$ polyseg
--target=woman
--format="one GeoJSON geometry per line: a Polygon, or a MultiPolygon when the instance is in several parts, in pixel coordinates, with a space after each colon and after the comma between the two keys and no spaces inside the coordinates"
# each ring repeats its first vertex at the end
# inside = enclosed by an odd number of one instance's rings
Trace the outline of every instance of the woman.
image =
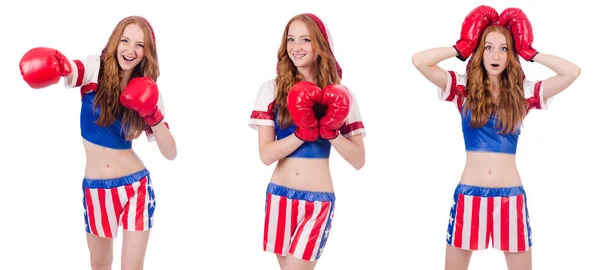
{"type": "Polygon", "coordinates": [[[459,41],[452,47],[436,48],[417,53],[413,57],[414,66],[430,81],[438,87],[439,99],[455,103],[461,113],[464,139],[466,150],[466,165],[459,183],[456,188],[450,214],[447,236],[446,269],[467,269],[472,251],[487,249],[490,239],[494,248],[504,251],[508,269],[532,269],[531,236],[525,192],[516,166],[515,155],[522,122],[529,111],[533,109],[546,110],[553,97],[567,88],[580,75],[580,68],[576,65],[558,57],[538,52],[532,47],[533,35],[530,22],[520,9],[510,8],[498,15],[492,7],[478,6],[465,19],[459,41]],[[519,54],[524,60],[540,63],[557,74],[545,80],[535,81],[526,80],[518,58],[519,54]],[[437,64],[441,61],[455,56],[464,61],[472,54],[466,75],[441,69],[437,64]]]}
{"type": "Polygon", "coordinates": [[[117,235],[118,226],[123,225],[123,240],[121,269],[143,269],[144,258],[155,209],[155,199],[149,172],[132,148],[132,141],[145,132],[149,141],[156,141],[161,152],[165,158],[172,160],[177,156],[176,144],[164,117],[164,109],[156,82],[159,72],[154,33],[149,23],[142,17],[132,16],[122,20],[113,31],[101,55],[93,55],[84,60],[69,60],[57,50],[48,48],[35,48],[27,52],[21,60],[20,67],[24,80],[33,88],[39,89],[55,84],[63,77],[67,88],[80,87],[82,99],[80,122],[86,158],[85,177],[83,181],[83,206],[91,266],[94,270],[111,269],[113,254],[113,240],[117,235]]]}
{"type": "Polygon", "coordinates": [[[260,159],[267,166],[278,160],[267,189],[263,250],[276,254],[281,269],[313,269],[321,255],[330,232],[335,200],[334,190],[328,163],[331,146],[357,170],[364,166],[365,158],[363,139],[365,133],[358,106],[351,92],[340,84],[342,71],[332,53],[330,36],[322,20],[313,14],[301,14],[292,18],[285,28],[278,54],[277,76],[261,86],[249,123],[252,128],[258,130],[260,159]]]}

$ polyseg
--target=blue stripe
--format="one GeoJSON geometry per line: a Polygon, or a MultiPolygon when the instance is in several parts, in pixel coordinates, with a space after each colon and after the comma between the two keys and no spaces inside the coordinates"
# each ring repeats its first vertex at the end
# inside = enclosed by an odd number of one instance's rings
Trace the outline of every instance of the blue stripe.
{"type": "Polygon", "coordinates": [[[525,195],[525,191],[523,186],[506,187],[498,188],[484,187],[474,186],[462,184],[458,184],[456,188],[455,192],[470,196],[489,197],[504,197],[521,195],[525,195]]]}
{"type": "Polygon", "coordinates": [[[451,207],[450,214],[448,221],[447,239],[447,243],[452,246],[453,234],[453,228],[455,227],[456,217],[456,211],[459,193],[455,191],[453,198],[453,203],[451,207]]]}
{"type": "Polygon", "coordinates": [[[151,187],[151,181],[150,176],[147,176],[147,192],[150,200],[147,206],[148,208],[148,228],[151,229],[153,225],[152,220],[156,205],[154,191],[153,187],[151,187]]]}
{"type": "Polygon", "coordinates": [[[131,184],[136,182],[146,176],[149,176],[149,171],[146,169],[142,169],[141,171],[125,176],[117,178],[109,179],[94,179],[84,178],[82,186],[84,190],[87,188],[93,188],[91,189],[101,188],[108,189],[115,188],[131,184]]]}
{"type": "Polygon", "coordinates": [[[326,243],[329,238],[328,234],[330,233],[328,232],[326,233],[324,232],[329,231],[331,225],[332,219],[332,215],[335,208],[334,207],[334,202],[332,201],[329,208],[329,213],[327,219],[327,221],[325,227],[318,250],[317,249],[317,254],[314,260],[318,260],[320,258],[322,249],[325,247],[326,243]]]}
{"type": "Polygon", "coordinates": [[[289,188],[279,185],[273,183],[269,183],[267,189],[267,194],[270,193],[274,195],[285,197],[289,199],[301,200],[314,202],[315,201],[320,201],[335,202],[335,197],[334,193],[326,192],[303,191],[289,188]]]}

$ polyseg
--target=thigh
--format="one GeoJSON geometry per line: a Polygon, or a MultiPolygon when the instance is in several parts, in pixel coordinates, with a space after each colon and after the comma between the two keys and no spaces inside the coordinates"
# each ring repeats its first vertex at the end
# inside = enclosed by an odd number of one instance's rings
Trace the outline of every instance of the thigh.
{"type": "Polygon", "coordinates": [[[531,249],[527,250],[529,251],[523,252],[505,252],[505,257],[507,265],[508,270],[531,270],[532,268],[532,258],[531,249]]]}
{"type": "Polygon", "coordinates": [[[88,248],[90,252],[91,261],[96,262],[96,261],[105,262],[112,262],[113,250],[113,238],[105,238],[96,236],[92,234],[87,233],[86,235],[88,248]]]}
{"type": "Polygon", "coordinates": [[[132,270],[143,269],[144,260],[148,242],[149,240],[150,231],[123,231],[123,242],[121,258],[121,270],[132,270]]]}
{"type": "Polygon", "coordinates": [[[283,262],[281,270],[312,270],[315,268],[317,261],[309,261],[303,260],[296,258],[293,256],[287,256],[283,262]]]}
{"type": "Polygon", "coordinates": [[[472,252],[471,250],[465,250],[449,245],[446,246],[445,266],[445,270],[467,270],[469,265],[472,252]]]}

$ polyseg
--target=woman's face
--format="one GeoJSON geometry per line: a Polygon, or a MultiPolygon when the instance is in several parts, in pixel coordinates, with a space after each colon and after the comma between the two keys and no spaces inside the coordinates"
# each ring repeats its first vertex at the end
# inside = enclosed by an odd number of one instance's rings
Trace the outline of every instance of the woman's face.
{"type": "Polygon", "coordinates": [[[297,20],[291,23],[288,30],[287,43],[287,51],[288,55],[298,69],[306,69],[311,67],[316,60],[317,56],[318,55],[314,54],[311,37],[307,27],[305,23],[301,21],[297,20]]]}
{"type": "Polygon", "coordinates": [[[483,58],[483,62],[485,69],[490,76],[497,76],[501,74],[507,66],[508,60],[508,52],[509,54],[508,45],[506,39],[501,33],[495,32],[490,32],[485,39],[485,44],[483,58]]]}
{"type": "Polygon", "coordinates": [[[143,59],[145,55],[144,52],[144,34],[142,29],[139,25],[135,24],[129,24],[125,28],[118,47],[116,52],[119,65],[123,71],[130,71],[134,69],[143,59]]]}

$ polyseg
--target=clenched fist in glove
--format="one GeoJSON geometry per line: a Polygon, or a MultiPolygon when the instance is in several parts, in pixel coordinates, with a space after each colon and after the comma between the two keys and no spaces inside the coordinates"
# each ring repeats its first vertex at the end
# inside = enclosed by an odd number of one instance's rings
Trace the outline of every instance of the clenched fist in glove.
{"type": "Polygon", "coordinates": [[[300,81],[292,86],[287,97],[287,103],[291,118],[296,125],[296,129],[295,134],[299,139],[310,142],[313,142],[317,140],[319,135],[318,125],[319,123],[317,118],[313,109],[315,105],[320,103],[322,96],[322,90],[313,83],[305,81],[300,81]]]}
{"type": "Polygon", "coordinates": [[[465,18],[463,22],[461,31],[460,38],[453,47],[456,49],[459,55],[457,56],[461,61],[465,61],[470,56],[477,46],[482,33],[487,26],[498,21],[499,16],[496,10],[490,6],[481,5],[471,11],[465,18]]]}
{"type": "Polygon", "coordinates": [[[347,88],[341,85],[329,85],[323,89],[323,97],[321,101],[321,104],[326,107],[325,115],[319,120],[319,134],[321,138],[329,140],[334,139],[339,135],[339,129],[344,123],[350,112],[352,99],[350,94],[347,88]]]}
{"type": "Polygon", "coordinates": [[[163,114],[158,106],[159,94],[158,88],[156,84],[152,79],[145,77],[139,77],[137,78],[133,78],[122,92],[120,96],[120,102],[125,107],[137,111],[140,116],[144,118],[144,119],[149,126],[155,126],[161,122],[164,118],[163,114]]]}
{"type": "Polygon", "coordinates": [[[532,47],[533,39],[533,35],[531,23],[523,11],[518,8],[508,8],[502,12],[499,17],[499,24],[508,27],[512,32],[516,51],[522,58],[533,63],[533,59],[538,52],[537,50],[532,47]]]}
{"type": "Polygon", "coordinates": [[[22,57],[19,65],[22,76],[29,86],[35,89],[39,89],[58,83],[61,77],[68,76],[72,71],[70,61],[61,53],[57,50],[49,48],[38,47],[30,50],[22,57]]]}

